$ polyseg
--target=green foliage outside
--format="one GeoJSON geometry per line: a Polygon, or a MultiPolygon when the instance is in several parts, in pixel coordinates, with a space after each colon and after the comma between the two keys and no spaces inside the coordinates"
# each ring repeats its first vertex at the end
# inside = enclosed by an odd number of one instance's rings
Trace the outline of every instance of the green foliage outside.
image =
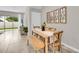
{"type": "Polygon", "coordinates": [[[12,21],[18,22],[18,17],[7,17],[6,20],[10,22],[14,22],[12,21]]]}
{"type": "Polygon", "coordinates": [[[4,30],[13,29],[18,29],[16,28],[0,28],[0,30],[4,30]]]}

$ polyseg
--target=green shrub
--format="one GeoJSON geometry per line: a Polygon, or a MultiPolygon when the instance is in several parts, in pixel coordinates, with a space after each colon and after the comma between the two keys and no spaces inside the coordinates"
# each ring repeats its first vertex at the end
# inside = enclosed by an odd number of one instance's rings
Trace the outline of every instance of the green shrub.
{"type": "Polygon", "coordinates": [[[18,17],[7,17],[6,20],[10,22],[14,21],[18,22],[18,17]]]}

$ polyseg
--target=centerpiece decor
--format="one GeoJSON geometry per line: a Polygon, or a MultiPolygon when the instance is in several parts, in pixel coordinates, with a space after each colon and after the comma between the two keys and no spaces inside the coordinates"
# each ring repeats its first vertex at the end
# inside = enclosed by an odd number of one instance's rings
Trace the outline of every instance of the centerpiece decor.
{"type": "Polygon", "coordinates": [[[45,30],[46,23],[44,22],[42,26],[42,31],[46,31],[45,30]]]}

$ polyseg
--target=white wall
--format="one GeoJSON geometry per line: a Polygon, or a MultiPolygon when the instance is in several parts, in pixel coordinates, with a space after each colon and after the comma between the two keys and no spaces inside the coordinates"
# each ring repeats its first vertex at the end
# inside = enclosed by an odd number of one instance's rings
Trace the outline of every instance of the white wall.
{"type": "Polygon", "coordinates": [[[29,12],[29,8],[27,8],[24,14],[24,21],[23,19],[24,26],[28,26],[28,20],[29,12]]]}
{"type": "Polygon", "coordinates": [[[29,35],[33,34],[32,33],[32,26],[33,24],[31,23],[36,23],[34,24],[38,26],[38,25],[42,23],[40,23],[41,21],[41,9],[31,8],[30,7],[29,13],[29,17],[28,21],[30,22],[28,22],[29,28],[29,35]],[[35,19],[35,20],[34,21],[34,19],[35,19]]]}
{"type": "Polygon", "coordinates": [[[33,29],[33,26],[41,26],[41,13],[37,12],[32,12],[31,15],[31,25],[33,29]]]}
{"type": "MultiPolygon", "coordinates": [[[[67,7],[67,24],[48,24],[48,26],[57,28],[59,30],[63,30],[64,31],[62,41],[66,44],[70,46],[79,50],[79,45],[78,47],[79,43],[79,26],[78,28],[79,22],[79,7],[74,6],[76,7],[71,6],[69,7],[67,7]]],[[[46,12],[55,10],[56,9],[62,7],[60,6],[53,6],[49,7],[44,7],[42,11],[42,19],[43,21],[41,22],[46,21],[47,16],[46,18],[46,12]]]]}

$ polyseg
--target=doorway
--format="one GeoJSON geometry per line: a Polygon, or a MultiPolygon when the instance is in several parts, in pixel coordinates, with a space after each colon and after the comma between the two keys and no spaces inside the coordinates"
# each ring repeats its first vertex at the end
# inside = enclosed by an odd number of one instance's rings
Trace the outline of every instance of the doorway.
{"type": "MultiPolygon", "coordinates": [[[[31,27],[30,25],[31,29],[31,32],[32,32],[33,26],[41,26],[41,12],[39,12],[31,11],[31,19],[30,23],[31,27]]],[[[31,34],[32,34],[32,33],[31,33],[31,34]]]]}

